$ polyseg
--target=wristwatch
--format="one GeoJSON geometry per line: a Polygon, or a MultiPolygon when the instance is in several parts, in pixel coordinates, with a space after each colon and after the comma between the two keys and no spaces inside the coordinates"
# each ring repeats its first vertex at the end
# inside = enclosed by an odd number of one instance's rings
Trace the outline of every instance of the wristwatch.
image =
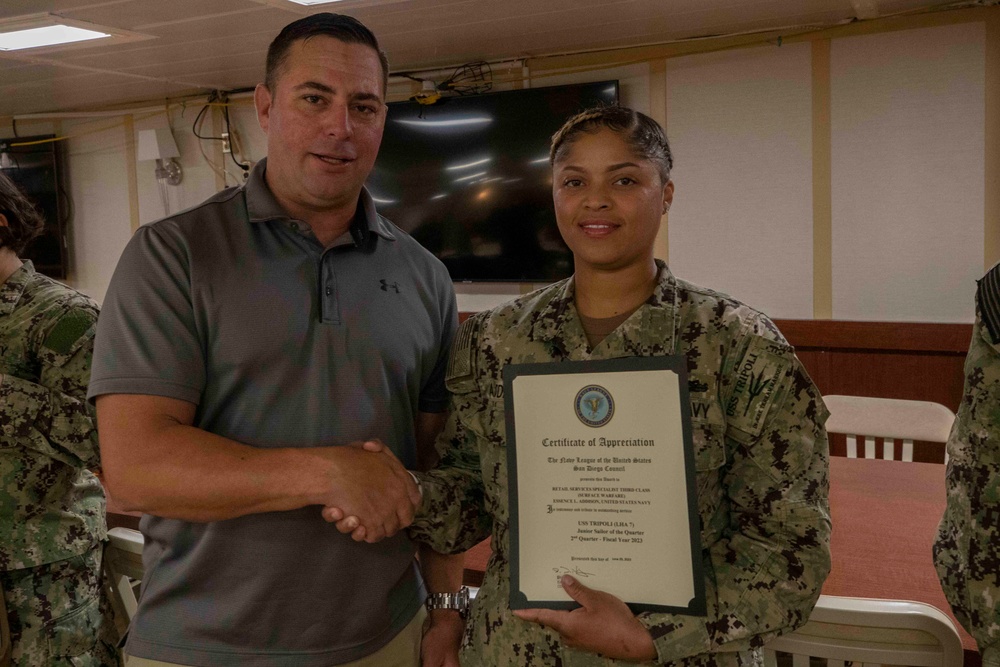
{"type": "Polygon", "coordinates": [[[467,616],[470,602],[469,591],[468,587],[462,586],[459,591],[452,593],[432,593],[428,595],[425,604],[427,610],[432,611],[436,609],[448,609],[458,611],[460,615],[463,619],[467,616]]]}

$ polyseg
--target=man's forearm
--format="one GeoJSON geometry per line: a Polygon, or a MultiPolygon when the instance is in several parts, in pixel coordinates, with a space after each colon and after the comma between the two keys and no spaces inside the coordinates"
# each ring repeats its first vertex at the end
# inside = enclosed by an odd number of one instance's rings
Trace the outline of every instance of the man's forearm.
{"type": "Polygon", "coordinates": [[[313,446],[281,448],[254,448],[193,426],[196,405],[181,400],[156,396],[113,394],[97,398],[100,445],[105,478],[112,496],[125,508],[164,517],[200,522],[218,521],[256,513],[292,510],[309,505],[341,508],[366,528],[365,541],[373,542],[392,535],[412,522],[414,510],[420,499],[418,488],[398,459],[386,448],[367,452],[360,443],[317,443],[313,446]]]}
{"type": "Polygon", "coordinates": [[[255,513],[296,509],[316,502],[316,478],[320,463],[310,456],[309,450],[289,448],[269,449],[254,448],[207,432],[192,426],[177,424],[147,434],[131,448],[127,456],[105,456],[104,473],[109,492],[125,509],[171,518],[200,522],[216,521],[255,513]]]}

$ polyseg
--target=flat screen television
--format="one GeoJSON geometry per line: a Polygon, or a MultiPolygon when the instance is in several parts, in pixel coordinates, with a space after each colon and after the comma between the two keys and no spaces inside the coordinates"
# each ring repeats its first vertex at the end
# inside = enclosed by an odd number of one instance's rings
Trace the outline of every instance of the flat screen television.
{"type": "Polygon", "coordinates": [[[30,259],[38,272],[57,279],[64,279],[67,275],[67,256],[64,229],[64,219],[60,182],[58,142],[44,141],[53,138],[54,134],[41,136],[0,138],[0,145],[10,157],[13,166],[3,170],[3,174],[12,180],[38,208],[45,221],[45,228],[42,234],[31,242],[20,256],[24,259],[30,259]],[[22,143],[31,144],[26,146],[10,145],[22,143]]]}
{"type": "Polygon", "coordinates": [[[390,103],[380,153],[367,184],[380,212],[410,234],[445,263],[454,281],[551,282],[573,274],[573,257],[558,233],[552,202],[551,175],[548,158],[550,136],[572,115],[594,105],[615,103],[619,97],[617,81],[518,90],[448,98],[429,106],[411,102],[390,103]]]}

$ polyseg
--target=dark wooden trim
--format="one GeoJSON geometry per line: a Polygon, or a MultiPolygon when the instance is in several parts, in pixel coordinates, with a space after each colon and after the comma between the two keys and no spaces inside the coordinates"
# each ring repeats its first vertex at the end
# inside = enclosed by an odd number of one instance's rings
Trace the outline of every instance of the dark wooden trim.
{"type": "Polygon", "coordinates": [[[775,323],[792,345],[797,348],[835,350],[871,350],[960,354],[964,356],[968,350],[972,332],[972,324],[911,323],[907,322],[875,322],[824,320],[775,320],[775,323]]]}
{"type": "MultiPolygon", "coordinates": [[[[779,319],[774,322],[795,348],[833,350],[872,350],[960,354],[964,356],[968,350],[972,334],[972,324],[895,322],[877,321],[805,320],[779,319]]],[[[461,311],[458,320],[463,321],[474,313],[461,311]]]]}

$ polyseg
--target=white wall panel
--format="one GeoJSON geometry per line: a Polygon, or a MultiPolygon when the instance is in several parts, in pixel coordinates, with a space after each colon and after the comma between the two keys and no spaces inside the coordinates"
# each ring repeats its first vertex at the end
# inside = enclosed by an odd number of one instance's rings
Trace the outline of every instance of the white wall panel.
{"type": "MultiPolygon", "coordinates": [[[[118,259],[131,236],[130,215],[125,144],[125,133],[121,125],[107,130],[67,140],[64,149],[68,185],[74,213],[71,224],[71,236],[73,263],[73,286],[92,297],[100,303],[104,298],[118,259]]],[[[63,132],[72,137],[109,123],[105,120],[63,123],[63,132]]]]}
{"type": "Polygon", "coordinates": [[[983,23],[972,23],[833,40],[831,50],[833,319],[950,322],[972,321],[974,281],[983,270],[985,75],[983,23]]]}
{"type": "Polygon", "coordinates": [[[670,267],[679,277],[729,294],[777,318],[812,318],[812,277],[811,47],[805,43],[682,57],[667,61],[667,131],[674,155],[675,201],[669,217],[670,267]]]}

